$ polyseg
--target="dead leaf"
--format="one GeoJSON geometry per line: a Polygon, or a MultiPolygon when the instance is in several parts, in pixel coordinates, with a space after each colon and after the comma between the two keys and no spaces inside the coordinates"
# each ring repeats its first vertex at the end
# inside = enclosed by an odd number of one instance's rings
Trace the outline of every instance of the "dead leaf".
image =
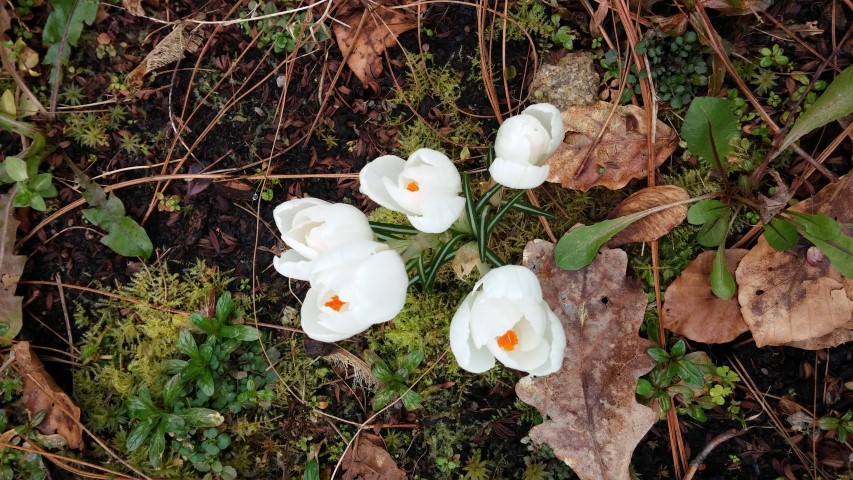
{"type": "MultiPolygon", "coordinates": [[[[853,340],[853,279],[844,277],[819,255],[810,257],[810,245],[802,241],[795,248],[785,251],[774,250],[762,236],[749,253],[743,258],[735,274],[739,290],[738,296],[742,314],[758,346],[773,345],[787,345],[805,349],[827,348],[853,340]]],[[[834,218],[841,224],[850,224],[853,220],[853,173],[849,173],[823,189],[812,197],[797,204],[792,210],[808,213],[824,213],[834,218]]],[[[853,227],[843,229],[847,235],[853,234],[853,227]]]]}
{"type": "Polygon", "coordinates": [[[764,223],[768,223],[780,212],[787,207],[791,195],[787,186],[779,174],[774,170],[769,170],[769,173],[773,178],[777,186],[776,191],[771,197],[766,197],[759,193],[759,207],[760,217],[764,223]]]}
{"type": "Polygon", "coordinates": [[[169,64],[179,61],[184,58],[184,52],[193,53],[198,50],[204,38],[203,32],[194,22],[182,22],[177,24],[173,30],[157,44],[141,63],[128,74],[125,84],[131,95],[144,85],[144,78],[146,74],[169,64]]]}
{"type": "Polygon", "coordinates": [[[122,0],[121,2],[123,7],[125,8],[127,12],[135,16],[145,16],[145,12],[141,5],[141,0],[122,0]]]}
{"type": "MultiPolygon", "coordinates": [[[[558,183],[567,188],[585,191],[594,186],[600,185],[612,189],[622,188],[633,178],[646,177],[646,135],[649,127],[644,110],[634,105],[614,106],[605,102],[598,102],[592,105],[570,107],[561,112],[566,132],[563,143],[549,160],[550,170],[548,181],[558,183]]],[[[656,155],[655,166],[659,165],[675,151],[678,138],[674,130],[659,120],[656,125],[655,147],[656,155]]]]}
{"type": "Polygon", "coordinates": [[[363,432],[354,445],[344,456],[342,461],[343,475],[343,480],[406,480],[406,473],[398,467],[390,455],[381,445],[382,440],[379,436],[363,432]]]}
{"type": "Polygon", "coordinates": [[[563,324],[567,340],[566,356],[561,370],[554,374],[542,377],[525,377],[516,385],[517,397],[538,409],[546,421],[532,428],[528,435],[537,444],[545,443],[584,480],[628,480],[631,455],[637,444],[658,419],[654,410],[635,402],[635,390],[638,378],[653,368],[656,362],[645,352],[653,343],[638,336],[637,332],[643,319],[647,298],[639,282],[626,276],[627,254],[621,250],[603,249],[592,264],[578,271],[565,271],[555,266],[553,254],[554,244],[537,240],[527,244],[524,253],[524,264],[535,272],[541,283],[543,295],[563,324]]]}
{"type": "MultiPolygon", "coordinates": [[[[660,212],[652,214],[633,223],[624,230],[614,236],[605,246],[612,248],[629,243],[650,242],[659,239],[683,222],[687,215],[688,207],[686,204],[670,208],[660,212]]],[[[687,191],[680,187],[672,185],[664,185],[644,188],[627,197],[615,207],[608,218],[614,218],[649,209],[655,207],[689,199],[690,195],[687,191]]]]}
{"type": "Polygon", "coordinates": [[[772,3],[771,0],[701,0],[703,7],[716,10],[726,15],[734,16],[752,14],[764,11],[772,3]]]}
{"type": "Polygon", "coordinates": [[[66,438],[68,448],[80,450],[83,446],[82,431],[80,421],[80,410],[45,370],[41,362],[32,350],[29,342],[22,341],[15,344],[12,348],[15,355],[15,365],[23,380],[23,397],[24,403],[31,417],[40,411],[47,410],[47,415],[38,428],[42,433],[48,435],[56,433],[66,438]]]}
{"type": "Polygon", "coordinates": [[[22,297],[14,295],[18,281],[23,272],[26,256],[17,255],[13,253],[19,221],[15,218],[13,202],[14,192],[0,196],[0,323],[9,327],[0,336],[0,343],[8,343],[19,333],[22,327],[22,297]]]}
{"type": "Polygon", "coordinates": [[[417,26],[415,14],[412,10],[388,7],[411,4],[412,0],[384,1],[385,5],[366,11],[360,2],[344,2],[336,17],[341,21],[333,24],[332,29],[339,47],[347,61],[347,65],[365,86],[376,85],[377,79],[383,69],[381,57],[387,48],[397,45],[397,36],[417,26]]]}
{"type": "MultiPolygon", "coordinates": [[[[740,311],[740,306],[735,296],[725,301],[712,293],[710,283],[710,273],[717,250],[709,250],[698,255],[666,290],[662,322],[666,329],[692,340],[704,343],[713,344],[729,342],[748,330],[740,311]]],[[[726,267],[730,272],[734,272],[743,256],[748,253],[748,249],[726,249],[726,267]]]]}

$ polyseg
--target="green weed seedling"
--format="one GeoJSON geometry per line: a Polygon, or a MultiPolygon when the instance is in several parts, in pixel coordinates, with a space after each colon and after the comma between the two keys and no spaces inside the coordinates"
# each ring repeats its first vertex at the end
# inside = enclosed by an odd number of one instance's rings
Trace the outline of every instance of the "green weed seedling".
{"type": "Polygon", "coordinates": [[[830,431],[835,431],[839,442],[845,445],[849,434],[853,433],[853,411],[848,410],[845,414],[839,417],[837,416],[826,416],[822,417],[818,420],[817,425],[821,430],[830,431]]]}
{"type": "Polygon", "coordinates": [[[0,182],[15,185],[15,194],[13,202],[14,207],[30,207],[41,212],[47,209],[45,199],[56,197],[59,193],[53,183],[53,176],[50,172],[39,173],[38,168],[43,160],[54,148],[47,147],[45,137],[38,132],[33,136],[31,146],[17,156],[8,156],[0,165],[0,182]]]}
{"type": "Polygon", "coordinates": [[[382,384],[374,397],[372,404],[374,410],[380,410],[400,397],[404,407],[409,410],[419,408],[423,399],[419,393],[409,389],[407,385],[413,373],[424,359],[423,351],[416,350],[394,361],[390,365],[377,356],[373,358],[374,365],[373,374],[382,384]]]}
{"type": "Polygon", "coordinates": [[[146,386],[139,387],[138,395],[127,400],[127,407],[130,418],[139,422],[127,437],[126,448],[131,452],[148,442],[148,460],[152,467],[157,468],[161,465],[166,448],[167,436],[179,440],[190,436],[194,429],[216,427],[224,421],[224,417],[216,411],[207,408],[185,407],[181,399],[186,393],[182,387],[180,376],[175,375],[164,386],[162,394],[163,409],[155,405],[146,386]]]}
{"type": "Polygon", "coordinates": [[[648,349],[648,354],[658,363],[652,371],[638,381],[636,392],[639,398],[647,403],[654,399],[658,400],[662,412],[668,412],[672,407],[673,397],[679,401],[676,407],[679,414],[686,415],[703,422],[707,419],[705,411],[725,404],[726,398],[730,396],[739,377],[727,367],[715,367],[704,352],[686,353],[686,345],[683,340],[679,340],[667,351],[659,346],[648,349]]]}

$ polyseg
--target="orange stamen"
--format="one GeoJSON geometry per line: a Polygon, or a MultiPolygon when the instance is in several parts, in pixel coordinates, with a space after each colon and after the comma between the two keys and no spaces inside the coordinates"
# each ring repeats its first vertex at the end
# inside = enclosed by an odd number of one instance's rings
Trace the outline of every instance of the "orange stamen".
{"type": "Polygon", "coordinates": [[[406,186],[407,191],[415,192],[419,191],[419,187],[417,183],[418,182],[412,181],[406,186]]]}
{"type": "Polygon", "coordinates": [[[511,329],[505,332],[502,336],[497,339],[497,343],[500,348],[506,351],[513,351],[515,347],[519,342],[517,334],[511,329]]]}
{"type": "Polygon", "coordinates": [[[338,295],[334,295],[329,301],[324,304],[327,307],[339,312],[341,309],[348,302],[341,301],[338,295]]]}

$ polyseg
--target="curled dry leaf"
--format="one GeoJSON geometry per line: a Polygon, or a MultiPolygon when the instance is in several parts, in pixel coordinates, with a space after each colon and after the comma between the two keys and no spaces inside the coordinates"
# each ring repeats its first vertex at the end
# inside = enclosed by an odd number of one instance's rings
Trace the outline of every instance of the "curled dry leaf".
{"type": "Polygon", "coordinates": [[[162,67],[184,59],[184,52],[193,53],[198,50],[204,38],[203,31],[198,24],[191,22],[182,22],[177,24],[173,30],[157,44],[138,66],[128,74],[125,84],[131,94],[140,89],[144,83],[144,78],[146,74],[162,67]]]}
{"type": "MultiPolygon", "coordinates": [[[[735,274],[739,288],[738,297],[742,314],[758,346],[773,345],[786,345],[806,349],[827,348],[853,340],[853,279],[844,277],[821,255],[809,256],[810,244],[802,241],[795,247],[786,251],[775,251],[762,236],[753,248],[742,260],[735,274]]],[[[829,185],[812,197],[797,204],[792,210],[808,213],[824,213],[849,227],[842,230],[848,235],[853,234],[853,228],[849,228],[853,218],[853,172],[829,185]]]]}
{"type": "Polygon", "coordinates": [[[23,401],[31,417],[40,411],[47,410],[47,414],[38,428],[41,432],[47,435],[56,433],[64,437],[68,448],[79,449],[83,447],[82,431],[80,421],[80,410],[45,370],[43,365],[31,348],[29,342],[22,341],[15,344],[12,348],[15,355],[15,368],[20,372],[23,382],[23,401]]]}
{"type": "MultiPolygon", "coordinates": [[[[612,238],[606,245],[611,248],[630,243],[650,242],[659,239],[684,221],[687,215],[688,207],[686,204],[670,208],[643,218],[633,223],[612,238]]],[[[618,204],[610,214],[608,218],[614,218],[689,199],[690,195],[687,191],[680,187],[672,185],[664,185],[645,188],[631,195],[618,204]]]]}
{"type": "Polygon", "coordinates": [[[768,223],[780,212],[787,207],[791,195],[787,186],[779,174],[774,169],[767,172],[772,176],[777,186],[776,192],[770,197],[759,194],[759,210],[761,219],[764,223],[768,223]]]}
{"type": "Polygon", "coordinates": [[[141,5],[141,0],[122,0],[121,2],[123,7],[125,8],[127,12],[135,16],[145,16],[145,12],[141,5]]]}
{"type": "Polygon", "coordinates": [[[700,0],[703,7],[716,10],[726,15],[735,16],[751,14],[756,14],[765,10],[773,2],[769,0],[700,0]]]}
{"type": "Polygon", "coordinates": [[[384,0],[376,7],[366,11],[360,2],[343,2],[335,17],[340,21],[333,24],[332,29],[338,45],[350,68],[363,84],[378,89],[376,81],[383,69],[381,57],[385,50],[397,44],[397,38],[400,34],[417,27],[416,14],[408,9],[390,8],[413,3],[412,0],[393,1],[384,0]]]}
{"type": "Polygon", "coordinates": [[[538,409],[547,421],[530,429],[529,436],[537,444],[545,443],[584,480],[628,480],[631,455],[637,444],[658,419],[654,410],[635,402],[635,390],[638,378],[653,368],[656,362],[645,352],[653,343],[638,336],[637,332],[643,319],[647,298],[639,282],[626,276],[627,254],[621,250],[602,250],[594,262],[579,271],[564,271],[554,264],[554,244],[538,240],[527,244],[524,253],[524,264],[535,272],[541,283],[543,296],[562,322],[567,338],[566,354],[561,371],[544,377],[525,377],[515,386],[519,398],[538,409]]]}
{"type": "Polygon", "coordinates": [[[22,297],[15,295],[17,284],[23,272],[26,256],[14,255],[13,250],[16,239],[16,233],[19,222],[15,217],[13,203],[14,191],[0,196],[0,281],[0,323],[3,327],[4,332],[0,332],[0,343],[7,343],[19,333],[22,327],[22,297]]]}
{"type": "MultiPolygon", "coordinates": [[[[604,186],[610,189],[621,189],[633,178],[641,178],[647,176],[646,145],[649,126],[644,110],[634,105],[614,106],[605,102],[598,102],[592,105],[570,107],[561,112],[566,131],[563,143],[549,159],[550,171],[547,181],[560,183],[563,187],[585,191],[594,186],[604,186]]],[[[678,137],[675,131],[663,122],[657,121],[656,126],[655,148],[656,154],[655,165],[659,166],[676,149],[678,137]]]]}
{"type": "MultiPolygon", "coordinates": [[[[740,306],[736,297],[724,300],[711,293],[710,276],[716,250],[711,250],[702,253],[696,257],[666,290],[662,322],[666,329],[695,341],[712,344],[729,342],[748,330],[740,311],[740,306]]],[[[727,270],[734,272],[740,261],[747,253],[748,249],[727,249],[725,253],[727,270]]]]}
{"type": "Polygon", "coordinates": [[[406,480],[406,473],[398,467],[390,455],[381,445],[382,441],[381,437],[367,433],[361,433],[351,449],[346,452],[342,461],[343,475],[343,480],[406,480]]]}

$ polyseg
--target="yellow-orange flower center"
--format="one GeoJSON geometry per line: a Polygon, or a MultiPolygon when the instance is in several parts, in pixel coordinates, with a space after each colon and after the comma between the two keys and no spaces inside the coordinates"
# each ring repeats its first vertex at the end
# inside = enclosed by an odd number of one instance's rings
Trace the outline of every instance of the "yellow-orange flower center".
{"type": "Polygon", "coordinates": [[[340,311],[343,306],[347,303],[341,300],[338,295],[334,295],[329,301],[324,304],[325,306],[330,308],[336,311],[340,311]]]}
{"type": "Polygon", "coordinates": [[[498,337],[497,342],[498,346],[502,349],[506,351],[513,351],[516,346],[519,342],[517,334],[511,329],[505,332],[502,336],[498,337]]]}
{"type": "Polygon", "coordinates": [[[417,182],[413,181],[412,181],[407,184],[406,188],[408,191],[415,192],[419,191],[419,186],[417,182]]]}

